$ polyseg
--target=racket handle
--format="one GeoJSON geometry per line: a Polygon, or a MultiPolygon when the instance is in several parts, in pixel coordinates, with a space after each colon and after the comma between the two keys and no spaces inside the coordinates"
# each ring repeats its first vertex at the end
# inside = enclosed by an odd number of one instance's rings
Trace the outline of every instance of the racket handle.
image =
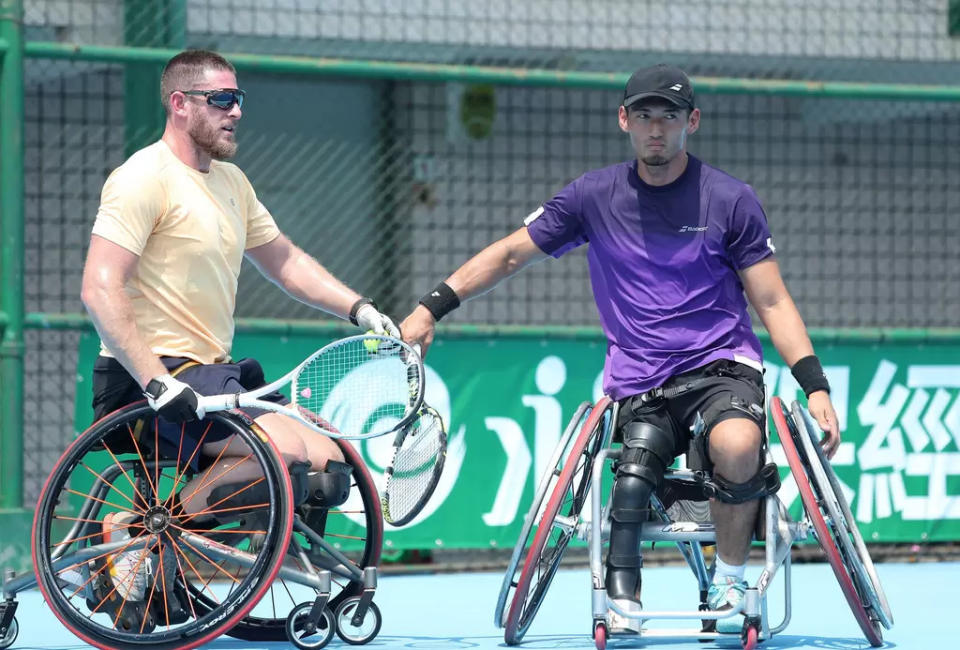
{"type": "Polygon", "coordinates": [[[198,399],[198,414],[212,412],[227,410],[237,407],[237,395],[231,394],[223,394],[225,395],[201,396],[198,399]]]}

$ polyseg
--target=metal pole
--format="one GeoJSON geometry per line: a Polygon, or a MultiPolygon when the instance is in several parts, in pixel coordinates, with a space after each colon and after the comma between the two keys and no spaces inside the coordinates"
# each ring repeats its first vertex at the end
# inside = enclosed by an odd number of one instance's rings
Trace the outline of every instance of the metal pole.
{"type": "Polygon", "coordinates": [[[24,348],[23,329],[24,321],[23,284],[24,262],[23,256],[24,234],[24,146],[23,131],[24,103],[23,38],[22,27],[23,9],[22,0],[0,0],[0,39],[8,45],[0,61],[0,239],[0,309],[4,314],[6,323],[0,341],[0,509],[18,509],[23,507],[23,388],[24,348]]]}
{"type": "MultiPolygon", "coordinates": [[[[602,89],[621,91],[630,73],[565,71],[537,69],[516,69],[503,67],[340,59],[279,55],[223,53],[240,71],[342,77],[443,82],[447,81],[532,86],[552,86],[602,89]]],[[[892,84],[887,83],[706,77],[693,77],[692,82],[700,94],[738,94],[784,96],[811,98],[899,100],[908,101],[960,101],[960,85],[892,84]]],[[[26,52],[28,57],[111,62],[148,62],[163,63],[180,51],[172,49],[85,45],[32,41],[27,44],[26,52]]]]}

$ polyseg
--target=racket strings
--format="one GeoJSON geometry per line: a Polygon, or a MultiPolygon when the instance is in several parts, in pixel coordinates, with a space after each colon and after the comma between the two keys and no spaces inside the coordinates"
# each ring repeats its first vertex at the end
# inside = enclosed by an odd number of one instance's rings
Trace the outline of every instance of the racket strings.
{"type": "Polygon", "coordinates": [[[293,382],[291,400],[300,413],[319,427],[327,430],[336,429],[350,435],[361,435],[377,432],[385,434],[411,413],[411,394],[418,395],[422,390],[422,372],[415,359],[409,358],[405,347],[383,337],[366,336],[347,339],[342,345],[329,347],[303,365],[293,382]]]}
{"type": "Polygon", "coordinates": [[[389,511],[389,518],[394,521],[402,520],[409,516],[415,509],[419,511],[432,493],[438,478],[437,469],[442,462],[445,451],[446,436],[442,420],[432,412],[426,411],[415,422],[395,454],[392,473],[389,477],[385,489],[389,511]]]}

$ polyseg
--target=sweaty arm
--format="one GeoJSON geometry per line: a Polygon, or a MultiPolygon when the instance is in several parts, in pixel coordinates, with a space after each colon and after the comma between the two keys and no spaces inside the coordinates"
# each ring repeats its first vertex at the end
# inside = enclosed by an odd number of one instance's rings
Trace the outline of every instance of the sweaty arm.
{"type": "Polygon", "coordinates": [[[167,374],[167,370],[145,342],[137,328],[132,305],[124,287],[136,268],[139,258],[136,254],[117,244],[97,235],[92,235],[82,280],[81,298],[93,321],[99,335],[107,348],[144,388],[152,378],[167,374]]]}
{"type": "Polygon", "coordinates": [[[781,357],[790,367],[802,358],[814,354],[812,345],[801,317],[781,277],[778,264],[774,258],[770,257],[744,269],[740,273],[747,297],[771,336],[771,340],[781,357]]]}
{"type": "MultiPolygon", "coordinates": [[[[800,314],[783,281],[776,260],[770,257],[740,271],[740,275],[748,298],[770,335],[774,345],[783,360],[792,368],[802,359],[814,355],[813,347],[800,314]]],[[[828,457],[835,455],[840,442],[840,433],[836,415],[827,390],[818,390],[808,395],[808,408],[825,434],[821,443],[828,457]]]]}
{"type": "Polygon", "coordinates": [[[257,267],[260,272],[296,300],[342,318],[349,318],[352,309],[361,296],[339,281],[316,260],[291,242],[282,232],[268,243],[246,250],[245,254],[257,267]]]}
{"type": "MultiPolygon", "coordinates": [[[[444,282],[455,294],[458,300],[463,302],[486,293],[493,289],[499,282],[515,274],[527,266],[548,257],[534,242],[524,226],[511,234],[491,244],[462,265],[444,282]]],[[[436,320],[430,310],[421,304],[404,320],[400,327],[404,335],[404,339],[411,343],[419,343],[425,353],[433,339],[436,320]]]]}

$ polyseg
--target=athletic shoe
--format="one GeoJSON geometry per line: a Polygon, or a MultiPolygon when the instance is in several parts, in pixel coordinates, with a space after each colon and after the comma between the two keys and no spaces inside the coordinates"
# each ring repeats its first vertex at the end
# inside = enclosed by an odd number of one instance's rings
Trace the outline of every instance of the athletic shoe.
{"type": "MultiPolygon", "coordinates": [[[[725,576],[720,578],[715,578],[708,591],[707,603],[710,610],[722,611],[739,608],[744,597],[747,586],[746,581],[730,576],[725,576]]],[[[739,633],[743,625],[743,618],[735,615],[731,617],[716,619],[716,631],[720,633],[739,633]]]]}
{"type": "MultiPolygon", "coordinates": [[[[123,551],[109,555],[107,559],[108,570],[118,595],[125,600],[136,602],[143,601],[147,590],[149,577],[152,572],[152,560],[146,548],[123,551]]],[[[129,525],[138,517],[131,512],[110,512],[103,518],[103,538],[105,543],[119,542],[131,538],[129,525]]]]}

